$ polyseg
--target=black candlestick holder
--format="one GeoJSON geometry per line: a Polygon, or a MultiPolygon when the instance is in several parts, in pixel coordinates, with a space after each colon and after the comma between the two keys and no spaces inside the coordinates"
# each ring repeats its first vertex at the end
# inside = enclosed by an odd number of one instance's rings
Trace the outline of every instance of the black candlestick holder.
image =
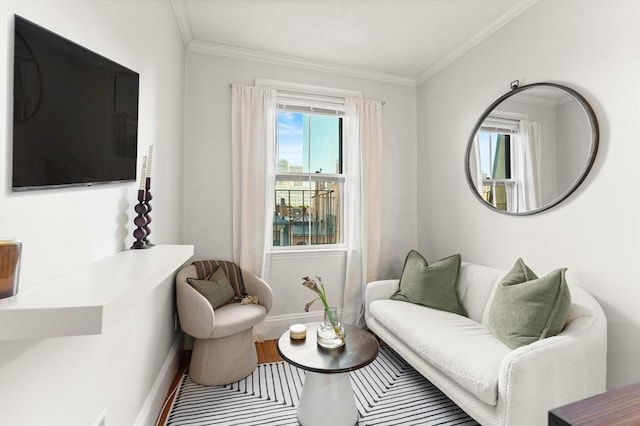
{"type": "Polygon", "coordinates": [[[133,231],[133,235],[136,240],[133,244],[131,248],[134,249],[141,249],[146,248],[144,240],[147,234],[144,228],[146,224],[145,214],[147,210],[147,207],[144,202],[145,200],[145,190],[141,188],[138,192],[138,198],[139,203],[134,207],[135,213],[136,211],[138,217],[134,218],[134,223],[137,228],[133,231]]]}
{"type": "Polygon", "coordinates": [[[148,237],[151,232],[149,225],[152,220],[149,214],[152,210],[152,206],[151,206],[150,202],[153,198],[153,197],[150,191],[150,186],[151,178],[147,177],[145,181],[145,190],[144,203],[146,207],[146,211],[144,214],[144,218],[146,219],[146,223],[143,228],[146,234],[143,240],[145,245],[150,247],[155,245],[150,242],[148,237]]]}

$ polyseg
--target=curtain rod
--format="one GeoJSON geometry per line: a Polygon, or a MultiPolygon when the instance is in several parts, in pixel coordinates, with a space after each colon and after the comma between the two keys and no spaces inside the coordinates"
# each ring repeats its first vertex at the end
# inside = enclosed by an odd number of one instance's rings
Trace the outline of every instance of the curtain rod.
{"type": "MultiPolygon", "coordinates": [[[[229,83],[229,87],[231,88],[233,87],[233,83],[229,83]]],[[[385,105],[386,103],[385,101],[381,101],[381,105],[385,105]]]]}

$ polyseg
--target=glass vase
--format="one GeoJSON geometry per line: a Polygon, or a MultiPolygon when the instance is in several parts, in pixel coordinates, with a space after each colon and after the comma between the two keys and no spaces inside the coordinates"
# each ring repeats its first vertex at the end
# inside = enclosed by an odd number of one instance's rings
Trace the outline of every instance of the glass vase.
{"type": "Polygon", "coordinates": [[[322,347],[327,348],[339,348],[346,344],[346,337],[345,330],[339,319],[337,306],[330,305],[329,307],[324,309],[324,321],[318,326],[317,333],[317,344],[322,347]]]}

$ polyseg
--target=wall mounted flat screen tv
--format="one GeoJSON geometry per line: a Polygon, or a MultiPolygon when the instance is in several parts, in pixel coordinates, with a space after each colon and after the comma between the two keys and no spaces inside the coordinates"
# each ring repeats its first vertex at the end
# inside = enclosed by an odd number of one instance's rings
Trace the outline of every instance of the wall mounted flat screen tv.
{"type": "Polygon", "coordinates": [[[12,187],[14,191],[132,181],[136,180],[139,74],[31,22],[16,15],[14,35],[14,82],[13,93],[14,111],[13,130],[12,187]]]}

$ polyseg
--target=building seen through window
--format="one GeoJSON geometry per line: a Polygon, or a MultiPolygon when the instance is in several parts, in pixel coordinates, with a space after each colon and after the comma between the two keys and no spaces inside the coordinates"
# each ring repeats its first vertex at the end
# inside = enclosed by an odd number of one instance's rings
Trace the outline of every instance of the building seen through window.
{"type": "Polygon", "coordinates": [[[498,209],[503,210],[507,210],[508,191],[513,184],[512,173],[511,135],[505,132],[495,131],[485,131],[481,130],[479,133],[479,144],[481,172],[483,181],[483,198],[498,209]]]}
{"type": "Polygon", "coordinates": [[[517,206],[517,179],[518,167],[516,159],[517,142],[520,131],[520,119],[501,115],[505,113],[498,115],[491,115],[486,118],[477,134],[478,164],[480,176],[482,180],[482,198],[497,209],[505,211],[513,211],[517,206]]]}
{"type": "Polygon", "coordinates": [[[277,115],[277,168],[274,199],[273,226],[273,246],[325,245],[342,243],[341,221],[344,178],[342,167],[342,120],[339,116],[287,111],[280,110],[277,115]]]}

